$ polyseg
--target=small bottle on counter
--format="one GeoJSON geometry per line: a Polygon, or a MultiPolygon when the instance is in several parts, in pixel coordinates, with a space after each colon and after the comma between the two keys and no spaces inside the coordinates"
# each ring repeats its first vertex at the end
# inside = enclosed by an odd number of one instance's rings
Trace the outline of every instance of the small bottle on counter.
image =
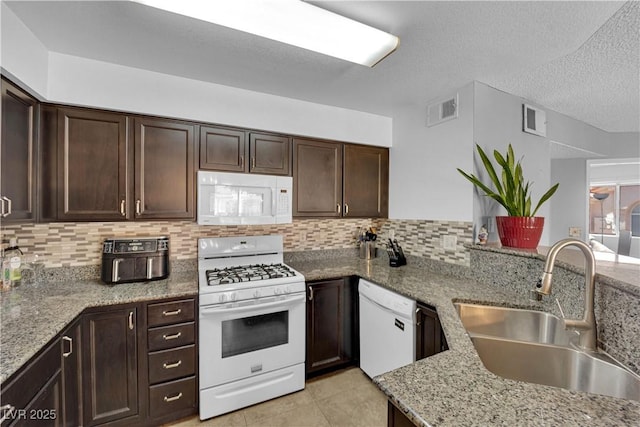
{"type": "Polygon", "coordinates": [[[23,253],[18,246],[17,239],[15,238],[11,238],[9,247],[5,249],[4,253],[3,268],[3,287],[6,287],[7,266],[6,265],[8,262],[8,281],[9,287],[13,286],[14,287],[20,284],[22,279],[21,270],[22,259],[23,253]]]}

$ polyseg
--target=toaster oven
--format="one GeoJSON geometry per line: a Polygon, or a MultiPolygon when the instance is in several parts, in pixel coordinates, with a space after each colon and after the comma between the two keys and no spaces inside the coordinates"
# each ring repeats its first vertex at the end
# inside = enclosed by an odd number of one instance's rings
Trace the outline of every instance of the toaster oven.
{"type": "Polygon", "coordinates": [[[101,277],[103,282],[110,284],[145,281],[165,279],[169,276],[169,239],[165,236],[160,237],[138,238],[113,238],[105,239],[103,243],[101,277]]]}

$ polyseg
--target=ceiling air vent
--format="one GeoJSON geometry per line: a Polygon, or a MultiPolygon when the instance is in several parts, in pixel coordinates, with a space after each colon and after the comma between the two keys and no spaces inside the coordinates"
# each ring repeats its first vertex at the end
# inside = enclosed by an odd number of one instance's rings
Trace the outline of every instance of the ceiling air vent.
{"type": "Polygon", "coordinates": [[[458,117],[458,95],[456,92],[455,96],[442,99],[428,105],[427,110],[427,126],[430,127],[458,117]]]}

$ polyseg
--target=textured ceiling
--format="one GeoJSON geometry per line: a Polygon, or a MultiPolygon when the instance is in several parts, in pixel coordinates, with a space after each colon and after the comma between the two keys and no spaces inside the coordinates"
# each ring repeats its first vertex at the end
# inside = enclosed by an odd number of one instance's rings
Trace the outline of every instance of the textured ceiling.
{"type": "Polygon", "coordinates": [[[74,55],[216,83],[390,116],[407,106],[423,108],[432,100],[476,80],[576,118],[608,131],[639,131],[639,64],[640,4],[636,2],[533,1],[529,2],[331,1],[310,2],[397,35],[401,41],[397,51],[371,69],[193,19],[161,11],[131,2],[30,2],[6,2],[12,10],[51,51],[74,55]]]}

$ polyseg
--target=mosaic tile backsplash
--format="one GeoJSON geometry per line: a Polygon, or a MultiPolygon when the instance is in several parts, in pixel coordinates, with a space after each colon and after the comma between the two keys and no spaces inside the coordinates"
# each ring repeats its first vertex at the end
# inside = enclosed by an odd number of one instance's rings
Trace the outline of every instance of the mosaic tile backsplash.
{"type": "Polygon", "coordinates": [[[171,242],[171,258],[182,260],[197,258],[197,237],[221,237],[251,235],[282,234],[285,252],[313,250],[356,248],[358,231],[364,227],[375,227],[379,233],[379,247],[383,245],[389,235],[393,232],[407,254],[468,266],[470,253],[463,246],[465,242],[470,242],[472,237],[472,223],[416,220],[344,219],[296,219],[290,224],[251,226],[200,226],[190,221],[54,223],[10,225],[1,228],[2,241],[16,237],[21,248],[27,256],[37,255],[47,268],[73,266],[97,265],[101,263],[102,240],[115,236],[134,237],[169,235],[171,242]],[[457,235],[455,250],[445,250],[440,243],[443,235],[457,235]]]}

